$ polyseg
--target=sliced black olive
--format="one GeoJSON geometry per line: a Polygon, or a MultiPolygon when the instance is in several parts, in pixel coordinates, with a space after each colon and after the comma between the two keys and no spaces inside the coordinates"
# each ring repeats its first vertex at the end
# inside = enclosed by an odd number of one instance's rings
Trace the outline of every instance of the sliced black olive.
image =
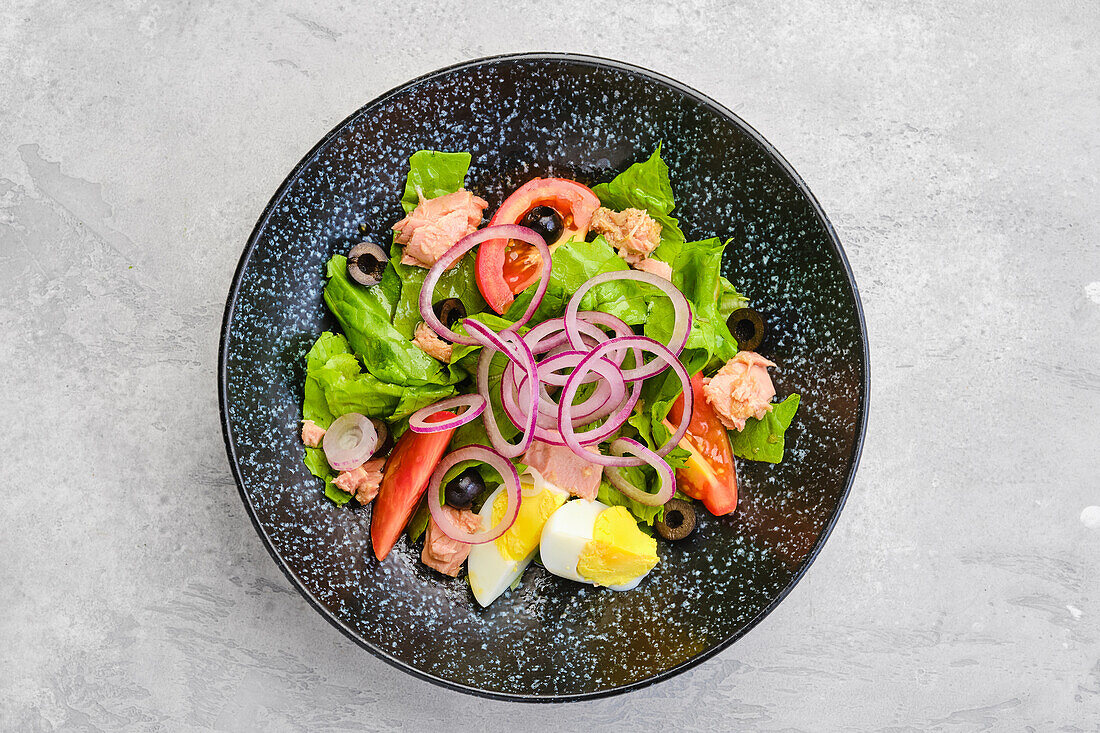
{"type": "Polygon", "coordinates": [[[667,540],[674,541],[686,538],[695,530],[696,518],[695,510],[689,502],[676,498],[672,498],[665,505],[663,519],[655,521],[654,526],[658,533],[667,540]]]}
{"type": "Polygon", "coordinates": [[[374,418],[370,421],[374,424],[379,439],[378,444],[371,457],[387,456],[392,450],[395,444],[392,434],[385,423],[381,419],[374,418]]]}
{"type": "Polygon", "coordinates": [[[563,228],[562,216],[553,208],[546,206],[537,206],[527,213],[520,222],[520,225],[530,228],[541,236],[548,245],[552,244],[558,240],[561,235],[563,228]]]}
{"type": "Polygon", "coordinates": [[[363,242],[351,248],[347,256],[348,275],[358,283],[368,287],[378,284],[381,280],[389,259],[387,253],[380,247],[370,242],[363,242]]]}
{"type": "Polygon", "coordinates": [[[470,507],[475,499],[485,488],[484,482],[476,468],[467,468],[450,481],[445,488],[444,495],[446,504],[457,509],[464,509],[470,507]]]}
{"type": "Polygon", "coordinates": [[[437,318],[448,328],[452,328],[455,323],[466,317],[467,313],[464,305],[458,298],[449,298],[433,304],[433,310],[437,318]]]}
{"type": "Polygon", "coordinates": [[[733,312],[728,319],[727,324],[731,332],[737,340],[739,350],[754,351],[760,346],[766,334],[763,319],[758,312],[750,308],[741,308],[733,312]]]}

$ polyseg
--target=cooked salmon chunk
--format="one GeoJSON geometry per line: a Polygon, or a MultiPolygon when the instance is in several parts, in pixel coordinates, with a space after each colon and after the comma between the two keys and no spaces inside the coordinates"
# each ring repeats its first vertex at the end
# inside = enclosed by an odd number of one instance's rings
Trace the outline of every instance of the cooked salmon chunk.
{"type": "Polygon", "coordinates": [[[446,363],[450,362],[453,350],[452,345],[444,341],[425,323],[421,322],[415,329],[413,343],[427,354],[446,363]]]}
{"type": "Polygon", "coordinates": [[[538,472],[546,481],[578,497],[590,500],[596,499],[602,476],[602,467],[578,456],[567,446],[557,446],[535,439],[523,456],[522,462],[538,472]]]}
{"type": "Polygon", "coordinates": [[[626,262],[633,265],[648,257],[660,243],[661,225],[641,209],[629,208],[619,212],[600,206],[593,215],[589,228],[601,234],[626,262]]]}
{"type": "MultiPolygon", "coordinates": [[[[471,545],[451,539],[439,527],[432,518],[427,529],[421,560],[424,564],[446,575],[457,577],[460,567],[469,555],[471,545]]],[[[470,510],[458,510],[443,504],[442,509],[455,524],[471,533],[480,530],[481,518],[470,510]]]]}
{"type": "Polygon", "coordinates": [[[385,462],[385,458],[368,461],[361,466],[350,471],[341,472],[333,482],[340,489],[353,495],[361,505],[365,505],[374,499],[378,492],[382,478],[382,472],[385,462]]]}
{"type": "Polygon", "coordinates": [[[395,241],[404,247],[401,263],[430,268],[459,240],[476,230],[481,221],[487,202],[468,191],[461,189],[454,193],[431,199],[421,198],[417,207],[394,226],[395,241]]]}
{"type": "Polygon", "coordinates": [[[730,429],[742,430],[749,416],[761,419],[773,408],[771,401],[777,393],[766,368],[777,365],[752,351],[740,351],[722,367],[714,377],[704,380],[704,394],[723,424],[730,429]]]}

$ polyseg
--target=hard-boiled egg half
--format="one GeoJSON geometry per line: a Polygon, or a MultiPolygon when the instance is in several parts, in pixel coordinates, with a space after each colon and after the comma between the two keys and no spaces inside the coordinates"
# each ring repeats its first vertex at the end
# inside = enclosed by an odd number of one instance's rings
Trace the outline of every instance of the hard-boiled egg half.
{"type": "MultiPolygon", "coordinates": [[[[516,520],[506,532],[494,541],[472,546],[468,560],[469,583],[475,597],[482,606],[487,606],[507,590],[522,574],[531,562],[539,548],[543,528],[550,516],[569,499],[567,492],[545,481],[533,471],[521,476],[522,499],[516,520]]],[[[507,497],[502,486],[488,498],[479,513],[483,530],[496,525],[504,515],[507,507],[507,497]]]]}
{"type": "Polygon", "coordinates": [[[581,582],[585,582],[619,591],[632,590],[657,564],[656,541],[641,531],[634,518],[625,507],[609,507],[601,502],[578,499],[566,503],[551,515],[542,531],[540,546],[541,561],[546,569],[559,576],[581,582]]]}

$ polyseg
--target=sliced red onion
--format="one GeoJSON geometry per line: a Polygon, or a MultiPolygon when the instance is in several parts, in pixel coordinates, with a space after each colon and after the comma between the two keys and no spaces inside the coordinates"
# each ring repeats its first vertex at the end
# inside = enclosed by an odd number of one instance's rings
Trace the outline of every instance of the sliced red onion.
{"type": "Polygon", "coordinates": [[[664,459],[635,440],[625,438],[619,438],[611,443],[610,450],[616,456],[621,456],[625,453],[630,453],[640,458],[657,470],[661,484],[656,494],[635,486],[623,476],[621,471],[618,467],[606,466],[603,471],[605,478],[618,490],[627,497],[648,506],[659,506],[665,504],[674,496],[676,485],[674,472],[664,459]]]}
{"type": "MultiPolygon", "coordinates": [[[[674,356],[678,356],[685,346],[692,324],[692,313],[686,297],[669,280],[647,272],[635,270],[620,270],[601,274],[589,279],[573,294],[568,303],[564,317],[565,327],[568,339],[574,348],[582,349],[578,320],[578,308],[585,294],[594,287],[615,280],[634,280],[648,284],[658,288],[670,298],[674,309],[674,329],[667,346],[672,351],[674,356]]],[[[624,371],[624,378],[628,381],[644,379],[654,376],[668,367],[662,360],[653,360],[646,364],[638,365],[632,369],[624,371]]]]}
{"type": "Polygon", "coordinates": [[[524,339],[533,353],[538,354],[542,353],[563,342],[564,326],[564,320],[560,317],[547,320],[533,327],[524,335],[524,339]]]}
{"type": "MultiPolygon", "coordinates": [[[[635,336],[633,328],[617,317],[600,311],[579,311],[577,315],[582,334],[582,340],[585,332],[584,327],[580,325],[586,322],[599,327],[611,328],[616,336],[635,336]]],[[[621,366],[628,351],[626,348],[606,354],[604,358],[616,364],[621,366]]],[[[641,353],[635,350],[634,355],[636,365],[641,363],[641,353]]],[[[604,342],[609,337],[605,336],[596,343],[604,342]]]]}
{"type": "Polygon", "coordinates": [[[654,354],[657,358],[649,364],[662,362],[671,367],[680,379],[684,390],[684,412],[680,424],[668,442],[654,452],[662,457],[668,454],[680,441],[686,433],[694,406],[689,374],[686,369],[673,353],[664,344],[644,336],[615,337],[596,347],[580,362],[567,381],[560,397],[559,428],[564,442],[579,456],[596,463],[607,466],[630,466],[644,463],[643,459],[593,454],[584,450],[584,445],[590,444],[593,431],[604,433],[603,438],[608,437],[625,422],[637,401],[641,385],[641,380],[634,381],[633,400],[628,399],[620,409],[600,427],[579,434],[575,432],[572,420],[572,403],[586,373],[593,368],[593,363],[605,353],[620,348],[636,349],[654,354]]]}
{"type": "Polygon", "coordinates": [[[371,421],[360,413],[348,413],[335,419],[326,432],[322,441],[323,450],[331,467],[338,471],[349,471],[359,467],[371,457],[378,442],[377,432],[371,421]]]}
{"type": "Polygon", "coordinates": [[[472,421],[481,415],[486,405],[484,398],[477,394],[466,394],[445,399],[414,412],[409,418],[409,429],[417,433],[434,433],[454,429],[472,421]],[[467,408],[453,418],[436,422],[429,422],[426,420],[440,411],[452,411],[461,407],[467,408]]]}
{"type": "MultiPolygon", "coordinates": [[[[585,425],[611,414],[622,402],[627,389],[618,367],[601,359],[593,370],[602,379],[593,394],[581,404],[573,406],[573,428],[585,425]]],[[[517,427],[521,427],[524,413],[520,406],[529,400],[528,382],[524,376],[518,388],[508,379],[502,380],[502,400],[509,417],[517,427]]],[[[540,383],[537,410],[539,414],[536,422],[538,427],[551,428],[557,427],[559,404],[547,392],[544,385],[540,383]]],[[[553,437],[558,445],[562,444],[560,436],[555,429],[553,437]]],[[[537,430],[536,437],[542,439],[537,430]]]]}
{"type": "Polygon", "coordinates": [[[495,225],[473,232],[457,242],[430,268],[420,291],[419,306],[421,317],[436,334],[452,342],[467,345],[475,345],[479,342],[471,337],[461,336],[445,326],[435,314],[432,301],[435,288],[443,273],[455,265],[459,259],[479,244],[487,240],[504,238],[518,240],[536,247],[541,257],[542,273],[532,301],[524,315],[510,328],[517,329],[527,322],[541,303],[546,290],[552,265],[550,252],[542,237],[529,228],[517,225],[495,225]]]}
{"type": "Polygon", "coordinates": [[[445,456],[432,474],[427,491],[427,503],[432,518],[446,536],[453,540],[470,544],[482,544],[493,541],[505,533],[515,521],[522,501],[521,485],[514,465],[506,458],[488,447],[476,444],[461,448],[445,456]],[[471,533],[456,525],[442,509],[442,481],[447,472],[455,465],[465,460],[474,460],[490,465],[501,475],[508,501],[502,520],[489,529],[471,533]]]}
{"type": "MultiPolygon", "coordinates": [[[[522,429],[527,423],[527,415],[520,406],[516,388],[502,381],[501,390],[501,396],[504,410],[508,418],[517,428],[522,429]]],[[[557,445],[564,445],[560,433],[556,428],[557,419],[537,412],[533,435],[534,439],[557,445]]]]}
{"type": "MultiPolygon", "coordinates": [[[[610,414],[621,401],[626,392],[626,384],[622,377],[619,367],[604,359],[591,363],[592,371],[597,375],[595,380],[583,378],[582,383],[599,381],[593,394],[581,404],[572,406],[575,428],[610,414]]],[[[552,417],[557,417],[559,410],[559,403],[551,398],[544,385],[549,383],[544,375],[552,373],[553,368],[574,368],[586,355],[581,352],[567,352],[578,356],[569,356],[561,360],[567,363],[563,366],[559,366],[548,359],[540,363],[538,372],[541,384],[539,386],[539,411],[552,417]],[[543,366],[549,363],[548,367],[544,370],[543,366]]],[[[562,375],[555,375],[563,387],[568,378],[562,375]]],[[[520,394],[522,398],[525,381],[520,386],[520,394]]]]}
{"type": "MultiPolygon", "coordinates": [[[[568,379],[568,375],[557,374],[560,369],[574,369],[586,355],[589,351],[567,350],[545,358],[538,363],[538,371],[540,380],[545,384],[555,386],[563,386],[568,379]]],[[[596,381],[606,373],[594,369],[594,374],[585,379],[585,383],[596,381]]]]}
{"type": "Polygon", "coordinates": [[[538,384],[537,365],[533,355],[524,340],[513,332],[507,331],[497,334],[480,322],[467,318],[464,324],[477,343],[484,347],[479,359],[477,380],[479,392],[486,404],[482,417],[490,440],[496,450],[508,458],[516,458],[525,452],[534,438],[537,414],[537,393],[533,393],[525,404],[521,405],[523,415],[526,419],[521,427],[522,435],[519,443],[512,445],[505,440],[498,427],[489,392],[489,368],[493,355],[498,352],[502,352],[523,369],[531,383],[538,384]]]}
{"type": "MultiPolygon", "coordinates": [[[[545,322],[531,329],[524,337],[533,354],[552,352],[557,349],[571,349],[564,327],[564,320],[559,317],[545,322]]],[[[589,348],[607,339],[606,334],[594,325],[582,320],[577,324],[582,337],[582,341],[586,339],[592,342],[584,344],[584,348],[589,348]]]]}

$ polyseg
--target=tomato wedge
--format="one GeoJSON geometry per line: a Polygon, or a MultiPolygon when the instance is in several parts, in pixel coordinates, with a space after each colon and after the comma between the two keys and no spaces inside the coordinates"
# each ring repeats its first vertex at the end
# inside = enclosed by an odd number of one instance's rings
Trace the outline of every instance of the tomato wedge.
{"type": "MultiPolygon", "coordinates": [[[[454,432],[452,429],[433,433],[419,434],[410,430],[405,432],[397,442],[387,462],[378,494],[373,503],[371,525],[371,541],[377,560],[383,560],[393,548],[412,515],[429,482],[432,473],[442,457],[454,432]]],[[[456,416],[452,412],[440,411],[427,418],[426,422],[436,422],[456,416]]]]}
{"type": "MultiPolygon", "coordinates": [[[[691,497],[702,501],[708,510],[717,517],[735,512],[737,504],[737,478],[728,433],[703,394],[703,378],[701,374],[697,374],[690,380],[694,397],[694,407],[687,433],[680,443],[680,447],[690,450],[691,456],[683,467],[676,474],[678,488],[691,497]]],[[[683,414],[683,395],[671,405],[667,421],[674,425],[679,423],[683,414]]]]}
{"type": "MultiPolygon", "coordinates": [[[[599,199],[591,189],[575,181],[559,178],[536,178],[520,187],[507,198],[491,219],[490,225],[505,224],[519,224],[532,209],[541,206],[552,207],[562,219],[562,235],[550,245],[551,249],[574,237],[587,235],[592,215],[600,205],[599,199]]],[[[479,246],[477,257],[477,284],[487,303],[499,314],[503,314],[514,300],[514,295],[520,293],[538,279],[541,260],[535,248],[527,244],[510,240],[499,239],[486,241],[479,246]]]]}

